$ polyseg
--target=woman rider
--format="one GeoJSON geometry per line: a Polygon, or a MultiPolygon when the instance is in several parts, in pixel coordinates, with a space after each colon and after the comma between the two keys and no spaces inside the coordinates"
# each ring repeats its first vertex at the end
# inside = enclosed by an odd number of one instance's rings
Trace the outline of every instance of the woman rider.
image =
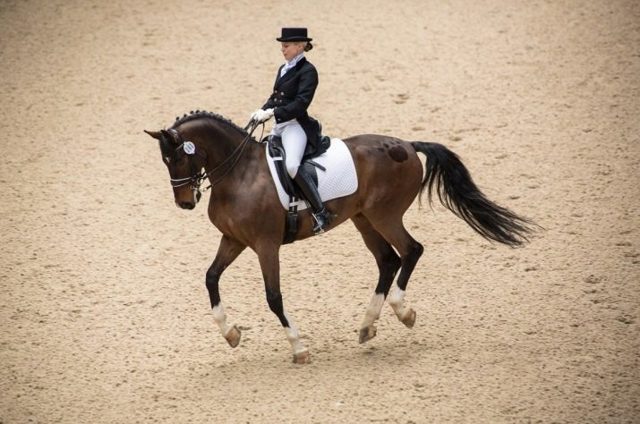
{"type": "Polygon", "coordinates": [[[323,204],[313,179],[300,165],[308,140],[315,142],[319,136],[320,130],[319,122],[308,115],[307,110],[312,100],[318,84],[318,74],[314,66],[306,60],[304,53],[312,49],[311,38],[307,38],[307,28],[282,28],[280,37],[275,40],[281,42],[281,51],[286,61],[279,69],[276,78],[273,92],[265,104],[251,115],[251,119],[258,122],[264,122],[274,116],[276,123],[271,132],[272,135],[280,136],[286,153],[286,166],[288,173],[301,190],[311,206],[315,222],[313,230],[317,234],[322,232],[329,223],[330,216],[323,204]]]}

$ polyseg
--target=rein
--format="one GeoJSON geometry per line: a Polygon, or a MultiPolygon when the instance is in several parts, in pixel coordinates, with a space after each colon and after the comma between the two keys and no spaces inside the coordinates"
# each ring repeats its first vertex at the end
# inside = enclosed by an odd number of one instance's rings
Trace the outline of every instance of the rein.
{"type": "MultiPolygon", "coordinates": [[[[252,120],[244,127],[245,131],[249,130],[247,135],[243,140],[223,162],[211,170],[203,172],[196,172],[190,177],[175,179],[169,179],[173,188],[181,187],[190,184],[199,198],[201,194],[200,187],[202,183],[205,179],[209,179],[210,184],[201,191],[205,192],[221,182],[231,171],[239,161],[255,129],[261,124],[264,133],[264,123],[259,123],[252,120]],[[220,176],[214,178],[214,175],[222,171],[220,176]]],[[[183,142],[177,149],[183,148],[186,142],[183,142]]]]}

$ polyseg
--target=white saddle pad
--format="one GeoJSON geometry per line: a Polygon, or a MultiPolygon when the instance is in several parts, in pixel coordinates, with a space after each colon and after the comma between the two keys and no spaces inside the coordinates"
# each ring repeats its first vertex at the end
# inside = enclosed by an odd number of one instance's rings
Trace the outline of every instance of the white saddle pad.
{"type": "MultiPolygon", "coordinates": [[[[327,169],[324,171],[316,167],[318,178],[318,189],[321,199],[325,201],[353,194],[358,189],[358,182],[354,162],[351,153],[343,141],[337,138],[333,138],[329,149],[323,154],[312,160],[327,169]]],[[[272,158],[268,155],[268,146],[266,146],[267,152],[266,156],[271,175],[274,182],[282,205],[284,209],[288,209],[290,205],[289,198],[280,181],[272,158]]],[[[301,200],[297,202],[299,211],[307,208],[307,203],[301,200]]]]}

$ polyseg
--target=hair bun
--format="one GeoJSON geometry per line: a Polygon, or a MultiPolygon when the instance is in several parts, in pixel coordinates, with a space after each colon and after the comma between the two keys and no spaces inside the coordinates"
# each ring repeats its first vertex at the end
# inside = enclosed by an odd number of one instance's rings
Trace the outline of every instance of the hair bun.
{"type": "Polygon", "coordinates": [[[304,51],[307,52],[313,49],[313,46],[311,42],[307,42],[305,46],[304,51]]]}

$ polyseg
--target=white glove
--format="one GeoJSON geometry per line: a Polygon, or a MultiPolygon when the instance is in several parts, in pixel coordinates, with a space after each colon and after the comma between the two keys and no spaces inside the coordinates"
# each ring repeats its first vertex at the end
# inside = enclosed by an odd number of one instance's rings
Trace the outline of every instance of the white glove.
{"type": "Polygon", "coordinates": [[[254,112],[251,116],[251,120],[260,123],[264,122],[270,119],[274,114],[274,110],[275,109],[271,108],[265,110],[259,109],[254,112]]]}

